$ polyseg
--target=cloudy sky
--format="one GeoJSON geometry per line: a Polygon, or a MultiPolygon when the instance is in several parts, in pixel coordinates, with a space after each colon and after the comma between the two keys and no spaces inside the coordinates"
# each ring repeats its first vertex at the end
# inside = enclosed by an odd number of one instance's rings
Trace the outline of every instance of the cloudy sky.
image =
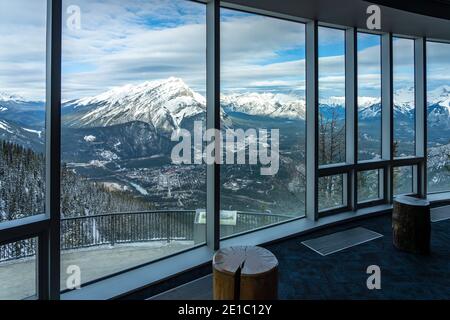
{"type": "MultiPolygon", "coordinates": [[[[205,5],[183,0],[64,0],[63,35],[63,100],[72,99],[96,94],[117,86],[167,78],[172,76],[181,78],[195,90],[203,94],[205,90],[205,36],[205,5]],[[73,5],[80,9],[80,28],[69,27],[74,18],[73,5]]],[[[249,91],[295,93],[303,96],[305,85],[305,68],[304,25],[297,23],[223,9],[221,13],[222,65],[222,90],[227,93],[249,91]]],[[[28,99],[44,99],[45,86],[45,0],[0,0],[0,90],[23,96],[28,99]]],[[[338,96],[343,94],[344,43],[342,31],[322,27],[319,32],[320,78],[321,97],[338,96]]],[[[358,39],[360,94],[367,96],[379,96],[380,48],[379,37],[361,34],[358,39]]],[[[430,87],[450,83],[450,45],[436,45],[429,49],[430,87]]],[[[398,54],[394,55],[396,70],[396,87],[408,86],[411,80],[410,53],[407,42],[400,41],[394,45],[398,54]]]]}

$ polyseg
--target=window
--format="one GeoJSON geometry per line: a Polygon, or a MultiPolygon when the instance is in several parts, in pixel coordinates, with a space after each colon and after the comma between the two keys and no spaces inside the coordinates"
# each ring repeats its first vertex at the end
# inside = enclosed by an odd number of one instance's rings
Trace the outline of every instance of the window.
{"type": "MultiPolygon", "coordinates": [[[[213,231],[214,241],[306,216],[306,184],[312,195],[312,212],[318,199],[318,217],[384,203],[393,196],[421,192],[423,157],[416,157],[416,141],[421,144],[420,120],[416,129],[415,72],[415,39],[396,36],[393,41],[393,92],[382,92],[393,96],[393,137],[383,147],[394,146],[394,159],[381,159],[383,130],[389,130],[391,119],[381,117],[381,57],[389,53],[381,45],[384,35],[357,32],[357,74],[357,81],[357,126],[349,125],[353,119],[346,119],[346,93],[353,94],[353,86],[346,92],[346,74],[355,66],[345,66],[346,41],[346,28],[319,26],[318,34],[318,69],[311,68],[311,80],[318,83],[318,119],[314,130],[318,131],[318,140],[306,138],[305,24],[271,16],[222,8],[219,19],[208,19],[212,24],[220,22],[220,73],[211,78],[220,77],[220,136],[222,141],[219,183],[206,190],[206,167],[210,160],[211,133],[206,130],[206,1],[168,0],[131,0],[115,1],[62,0],[62,53],[46,52],[50,39],[59,47],[58,39],[45,37],[53,31],[60,32],[58,24],[46,25],[47,9],[59,19],[58,6],[48,6],[49,0],[0,1],[0,230],[0,299],[23,299],[49,296],[47,276],[52,261],[61,262],[60,290],[66,290],[68,277],[79,267],[82,286],[206,243],[206,196],[220,190],[220,232],[213,231]],[[46,130],[46,100],[47,84],[59,69],[58,60],[62,57],[61,146],[50,145],[52,150],[61,148],[61,167],[45,159],[46,141],[59,141],[59,132],[46,130]],[[46,168],[52,173],[61,170],[61,191],[60,254],[54,254],[54,210],[46,209],[46,186],[54,186],[54,180],[46,181],[46,168]],[[319,169],[308,174],[305,167],[306,145],[319,151],[310,158],[314,167],[317,155],[319,169]],[[38,243],[45,243],[37,256],[38,243]],[[354,139],[358,140],[354,159],[354,139]]],[[[429,192],[450,191],[450,57],[450,43],[427,42],[427,160],[429,192]]],[[[265,229],[257,236],[264,234],[273,235],[265,229]]]]}
{"type": "Polygon", "coordinates": [[[230,225],[222,222],[221,235],[224,236],[254,229],[291,218],[304,216],[305,210],[305,26],[299,23],[221,8],[221,105],[223,113],[221,124],[223,136],[228,137],[225,142],[236,142],[235,146],[227,145],[225,151],[231,158],[225,159],[221,169],[221,202],[222,216],[235,215],[234,224],[230,225]]]}
{"type": "Polygon", "coordinates": [[[4,245],[0,245],[0,300],[18,300],[35,297],[36,293],[36,253],[37,239],[32,238],[30,239],[15,242],[4,245]]]}
{"type": "Polygon", "coordinates": [[[413,176],[413,166],[403,166],[401,167],[394,167],[393,172],[393,193],[395,197],[395,195],[410,194],[414,193],[413,176]]]}
{"type": "Polygon", "coordinates": [[[345,56],[345,31],[343,30],[324,27],[319,27],[318,32],[318,45],[319,65],[318,69],[319,77],[319,165],[324,165],[345,162],[345,56]]]}
{"type": "Polygon", "coordinates": [[[394,157],[415,156],[415,107],[414,52],[414,40],[401,38],[393,38],[393,75],[394,97],[393,101],[394,105],[394,120],[393,124],[394,130],[394,157]]]}
{"type": "Polygon", "coordinates": [[[331,209],[341,208],[346,206],[346,200],[344,194],[345,183],[347,176],[343,174],[339,175],[320,177],[319,180],[318,190],[319,198],[319,211],[323,211],[331,209]]]}
{"type": "Polygon", "coordinates": [[[152,0],[148,1],[126,0],[114,4],[102,1],[63,1],[64,20],[70,22],[63,25],[62,86],[62,103],[61,253],[62,277],[66,277],[66,268],[71,265],[79,265],[84,283],[155,260],[205,242],[205,218],[203,213],[206,205],[206,167],[202,162],[202,142],[196,144],[197,134],[203,129],[206,115],[206,5],[190,1],[152,0]]]}
{"type": "Polygon", "coordinates": [[[0,222],[22,218],[32,215],[44,213],[45,179],[45,162],[44,158],[45,142],[45,130],[46,40],[46,0],[29,1],[19,0],[0,3],[0,69],[0,222]]]}
{"type": "Polygon", "coordinates": [[[427,100],[428,98],[427,107],[428,122],[427,126],[428,132],[427,136],[428,156],[427,160],[428,176],[428,192],[437,192],[450,191],[450,79],[444,75],[450,74],[450,44],[433,42],[427,42],[427,100]]]}
{"type": "Polygon", "coordinates": [[[357,177],[358,190],[357,191],[358,199],[358,203],[361,203],[370,201],[379,200],[383,198],[382,185],[383,169],[378,169],[376,170],[370,170],[362,171],[358,172],[357,177]]]}
{"type": "Polygon", "coordinates": [[[381,159],[381,129],[382,131],[381,117],[381,36],[372,34],[362,33],[358,33],[357,37],[358,61],[358,161],[381,159]]]}

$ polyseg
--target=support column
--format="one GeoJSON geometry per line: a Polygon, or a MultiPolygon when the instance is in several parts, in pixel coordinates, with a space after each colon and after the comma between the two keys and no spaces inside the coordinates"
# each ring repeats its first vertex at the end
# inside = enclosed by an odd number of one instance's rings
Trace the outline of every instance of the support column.
{"type": "Polygon", "coordinates": [[[426,72],[426,38],[415,39],[414,49],[415,53],[415,138],[416,156],[424,159],[417,167],[414,171],[414,179],[417,190],[417,194],[422,197],[426,197],[427,193],[427,119],[427,103],[426,72]]]}
{"type": "MultiPolygon", "coordinates": [[[[207,129],[216,129],[220,130],[220,0],[208,0],[206,7],[207,51],[207,108],[206,125],[207,129]]],[[[216,159],[215,164],[207,164],[207,182],[206,229],[206,240],[207,246],[213,250],[219,249],[220,241],[220,163],[218,158],[220,155],[220,140],[217,136],[215,140],[216,159]]]]}
{"type": "MultiPolygon", "coordinates": [[[[391,161],[393,158],[393,87],[392,48],[392,33],[387,33],[382,35],[381,51],[381,87],[382,95],[381,99],[382,111],[382,159],[391,161]]],[[[393,169],[391,165],[388,165],[384,171],[384,197],[388,203],[392,203],[393,197],[393,169]]]]}
{"type": "Polygon", "coordinates": [[[306,138],[306,215],[308,219],[314,220],[318,220],[318,25],[317,21],[311,21],[306,24],[306,138]]]}
{"type": "MultiPolygon", "coordinates": [[[[357,94],[357,32],[355,28],[350,28],[346,30],[345,39],[345,93],[346,131],[346,160],[347,164],[356,164],[358,155],[358,117],[357,94]]],[[[357,173],[355,169],[352,169],[349,173],[347,187],[347,204],[350,210],[356,210],[357,206],[357,173]]]]}
{"type": "Polygon", "coordinates": [[[48,259],[47,262],[43,261],[38,261],[38,266],[42,268],[39,272],[39,298],[57,300],[60,298],[60,221],[61,214],[60,209],[60,173],[61,167],[60,162],[61,134],[61,41],[62,33],[62,0],[47,0],[47,49],[46,56],[47,60],[46,81],[46,179],[46,195],[45,206],[46,214],[50,220],[50,226],[47,237],[46,235],[41,236],[39,243],[42,247],[38,253],[39,259],[48,259]]]}

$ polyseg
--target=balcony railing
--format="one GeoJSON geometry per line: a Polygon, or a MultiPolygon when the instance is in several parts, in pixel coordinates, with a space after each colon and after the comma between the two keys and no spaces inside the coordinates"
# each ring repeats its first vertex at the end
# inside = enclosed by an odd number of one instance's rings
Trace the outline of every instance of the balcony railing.
{"type": "MultiPolygon", "coordinates": [[[[169,242],[174,241],[192,241],[196,244],[204,242],[205,234],[205,224],[195,224],[196,211],[190,210],[175,210],[173,211],[161,211],[127,212],[65,218],[61,219],[61,250],[72,250],[101,246],[113,246],[119,244],[141,243],[159,241],[169,242]]],[[[223,237],[259,228],[284,221],[293,218],[289,216],[266,213],[237,212],[236,225],[225,225],[221,227],[221,236],[223,237]]],[[[36,245],[34,240],[24,240],[8,245],[0,246],[0,262],[28,257],[35,254],[36,245]]]]}

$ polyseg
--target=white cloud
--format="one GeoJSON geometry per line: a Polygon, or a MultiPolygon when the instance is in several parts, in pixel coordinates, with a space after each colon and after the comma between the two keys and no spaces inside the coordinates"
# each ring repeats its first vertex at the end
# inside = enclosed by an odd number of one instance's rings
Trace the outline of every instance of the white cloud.
{"type": "MultiPolygon", "coordinates": [[[[204,93],[206,76],[206,54],[205,5],[186,1],[160,0],[111,0],[107,1],[63,0],[63,6],[78,5],[81,10],[81,31],[68,30],[64,22],[63,45],[63,98],[67,99],[96,94],[112,87],[174,76],[182,78],[197,91],[204,93]]],[[[224,9],[221,27],[222,53],[222,85],[224,89],[240,91],[253,90],[294,90],[303,91],[305,86],[304,24],[254,15],[236,14],[224,9]]],[[[0,89],[32,99],[44,99],[45,90],[45,0],[40,0],[0,0],[0,89]]],[[[342,92],[344,83],[343,72],[343,55],[320,58],[320,86],[334,95],[338,92],[342,92]]],[[[358,54],[362,90],[379,89],[379,66],[380,62],[379,47],[368,47],[358,54]]],[[[450,81],[450,45],[433,46],[428,51],[431,63],[429,67],[430,75],[429,83],[435,84],[450,81]]],[[[402,71],[410,57],[407,40],[396,43],[398,49],[394,62],[402,71]]],[[[341,40],[328,33],[324,33],[321,43],[332,46],[341,40]]],[[[404,80],[402,75],[396,79],[404,80]]]]}

